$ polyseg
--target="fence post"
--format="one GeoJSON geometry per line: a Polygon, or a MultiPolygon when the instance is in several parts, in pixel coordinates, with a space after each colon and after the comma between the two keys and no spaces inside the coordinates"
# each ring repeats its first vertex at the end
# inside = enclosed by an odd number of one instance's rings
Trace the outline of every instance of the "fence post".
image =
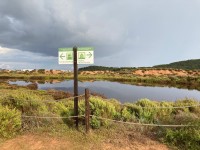
{"type": "Polygon", "coordinates": [[[90,94],[89,89],[85,89],[85,118],[86,132],[87,134],[89,132],[90,126],[89,122],[90,118],[90,111],[89,100],[90,94]]]}
{"type": "MultiPolygon", "coordinates": [[[[74,115],[77,116],[78,116],[78,96],[77,98],[78,94],[78,72],[77,57],[77,47],[73,47],[73,51],[74,55],[73,53],[74,57],[73,55],[74,61],[73,59],[74,63],[74,115]]],[[[75,124],[77,129],[78,129],[78,125],[79,121],[78,119],[80,118],[76,117],[75,120],[75,124]]]]}

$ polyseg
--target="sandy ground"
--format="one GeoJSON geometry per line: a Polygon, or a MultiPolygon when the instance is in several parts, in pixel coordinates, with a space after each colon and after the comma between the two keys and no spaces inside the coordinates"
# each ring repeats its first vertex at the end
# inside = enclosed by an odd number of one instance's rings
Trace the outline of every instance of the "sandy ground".
{"type": "MultiPolygon", "coordinates": [[[[153,76],[163,76],[167,75],[182,76],[199,76],[200,74],[200,72],[198,71],[189,71],[178,69],[180,70],[164,69],[165,70],[157,69],[151,69],[143,70],[139,69],[132,72],[133,75],[144,76],[148,75],[153,76]]],[[[81,71],[80,74],[83,75],[97,75],[104,74],[115,75],[120,74],[115,72],[109,71],[81,71]]]]}
{"type": "Polygon", "coordinates": [[[175,71],[177,70],[137,70],[133,72],[134,75],[138,75],[142,76],[147,75],[152,75],[156,76],[171,75],[182,76],[195,75],[195,71],[193,74],[189,74],[189,73],[183,70],[175,71]]]}
{"type": "Polygon", "coordinates": [[[24,134],[26,135],[21,135],[11,139],[5,141],[0,144],[0,149],[3,150],[88,150],[139,150],[169,150],[169,148],[165,145],[151,139],[142,137],[135,139],[131,137],[128,139],[113,139],[111,140],[109,139],[98,144],[92,142],[87,144],[76,143],[74,142],[69,139],[54,137],[46,135],[24,134]]]}

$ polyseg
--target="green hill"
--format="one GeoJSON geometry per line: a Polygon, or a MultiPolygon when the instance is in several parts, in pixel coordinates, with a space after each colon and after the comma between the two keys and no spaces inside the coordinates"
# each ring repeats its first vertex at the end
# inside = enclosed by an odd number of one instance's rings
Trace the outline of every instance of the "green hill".
{"type": "Polygon", "coordinates": [[[112,67],[100,66],[89,66],[87,67],[79,68],[79,71],[103,71],[107,70],[112,71],[117,71],[129,69],[136,69],[133,67],[118,67],[120,68],[116,67],[112,67]]]}
{"type": "MultiPolygon", "coordinates": [[[[157,65],[152,67],[153,68],[164,68],[181,69],[192,70],[199,69],[200,71],[200,59],[191,59],[193,60],[189,60],[183,61],[175,62],[168,64],[157,65]]],[[[114,67],[98,66],[89,66],[87,67],[79,68],[79,71],[102,71],[106,70],[113,71],[123,71],[127,70],[144,69],[151,69],[151,67],[141,67],[137,68],[133,67],[114,67]]]]}
{"type": "Polygon", "coordinates": [[[184,61],[174,62],[169,64],[165,64],[153,66],[153,67],[158,68],[167,68],[182,69],[190,69],[188,70],[200,69],[200,59],[191,59],[193,60],[188,60],[184,61]]]}

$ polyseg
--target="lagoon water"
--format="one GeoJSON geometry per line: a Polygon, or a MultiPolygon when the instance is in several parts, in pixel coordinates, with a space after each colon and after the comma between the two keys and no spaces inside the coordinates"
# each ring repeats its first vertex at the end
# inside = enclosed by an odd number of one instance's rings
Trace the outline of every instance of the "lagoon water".
{"type": "MultiPolygon", "coordinates": [[[[79,80],[79,94],[83,94],[85,88],[89,88],[92,92],[99,93],[107,97],[108,98],[114,98],[119,100],[123,103],[124,102],[133,102],[139,100],[137,99],[147,98],[152,100],[161,101],[174,101],[179,99],[190,98],[198,100],[200,100],[200,91],[196,90],[180,89],[176,88],[162,87],[142,86],[133,85],[120,83],[118,82],[103,81],[99,81],[87,82],[89,81],[81,82],[79,80]]],[[[73,92],[73,80],[67,80],[69,81],[64,81],[56,83],[47,83],[47,82],[43,84],[38,83],[38,89],[46,90],[49,89],[53,89],[67,91],[73,92]]],[[[12,81],[8,82],[11,84],[15,84],[22,85],[30,84],[32,82],[26,82],[22,81],[10,82],[12,81]]]]}

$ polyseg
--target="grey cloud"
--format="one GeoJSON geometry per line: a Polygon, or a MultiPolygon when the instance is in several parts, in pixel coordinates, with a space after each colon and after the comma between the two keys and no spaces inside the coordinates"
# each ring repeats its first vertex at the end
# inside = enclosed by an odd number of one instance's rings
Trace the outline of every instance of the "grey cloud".
{"type": "Polygon", "coordinates": [[[137,1],[137,0],[88,0],[39,0],[33,0],[29,1],[25,0],[0,0],[0,45],[11,48],[16,48],[25,51],[30,51],[36,53],[43,53],[44,55],[57,56],[57,49],[60,47],[71,47],[75,45],[80,46],[92,46],[96,48],[95,55],[98,64],[118,66],[125,66],[153,65],[157,62],[164,63],[179,59],[187,58],[184,54],[189,50],[193,52],[192,47],[196,53],[195,47],[199,47],[200,33],[200,19],[200,4],[198,0],[186,1],[188,0],[154,0],[150,1],[144,0],[137,1]]]}
{"type": "Polygon", "coordinates": [[[101,52],[97,52],[97,56],[100,55],[105,48],[109,49],[108,54],[113,48],[113,47],[120,36],[120,34],[117,27],[112,24],[111,20],[110,23],[111,27],[113,25],[113,32],[109,25],[107,25],[109,22],[102,22],[101,17],[99,21],[94,18],[89,18],[90,16],[93,17],[94,9],[92,5],[93,11],[88,10],[87,5],[83,6],[86,8],[81,9],[80,4],[69,1],[63,1],[59,2],[55,1],[47,2],[49,1],[25,1],[27,0],[19,1],[12,1],[4,1],[0,6],[0,13],[2,17],[1,22],[7,22],[1,25],[7,26],[7,28],[1,33],[0,40],[3,46],[29,51],[44,53],[44,54],[56,56],[57,54],[57,48],[76,45],[81,46],[94,46],[99,48],[101,52]],[[79,4],[78,9],[76,4],[79,4]],[[87,13],[90,13],[88,18],[87,13]],[[14,30],[13,25],[15,28],[14,30]]]}

